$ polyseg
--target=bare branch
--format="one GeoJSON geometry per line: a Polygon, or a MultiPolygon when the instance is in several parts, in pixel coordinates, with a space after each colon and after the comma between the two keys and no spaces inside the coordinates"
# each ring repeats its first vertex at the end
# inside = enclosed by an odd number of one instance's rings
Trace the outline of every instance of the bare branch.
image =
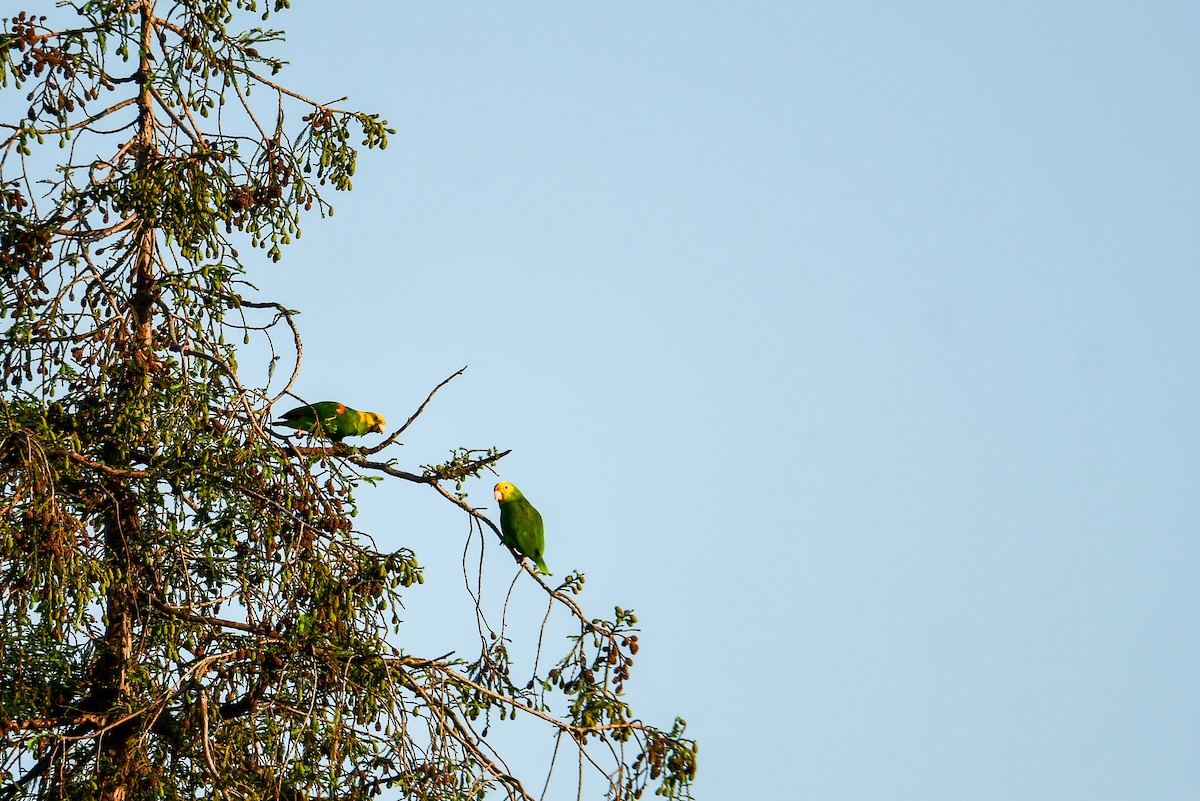
{"type": "Polygon", "coordinates": [[[411,414],[404,424],[380,444],[363,452],[367,454],[373,454],[385,448],[395,442],[424,411],[438,391],[455,379],[465,373],[468,366],[464,366],[441,382],[433,388],[415,412],[411,414]]]}

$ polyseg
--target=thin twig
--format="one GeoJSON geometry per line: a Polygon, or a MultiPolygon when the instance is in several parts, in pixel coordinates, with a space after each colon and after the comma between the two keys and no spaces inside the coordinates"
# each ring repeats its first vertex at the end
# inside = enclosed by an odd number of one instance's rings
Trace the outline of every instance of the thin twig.
{"type": "Polygon", "coordinates": [[[419,407],[407,420],[402,426],[380,444],[363,452],[367,454],[373,454],[393,443],[424,411],[438,391],[456,378],[465,373],[468,366],[464,366],[434,387],[419,407]]]}

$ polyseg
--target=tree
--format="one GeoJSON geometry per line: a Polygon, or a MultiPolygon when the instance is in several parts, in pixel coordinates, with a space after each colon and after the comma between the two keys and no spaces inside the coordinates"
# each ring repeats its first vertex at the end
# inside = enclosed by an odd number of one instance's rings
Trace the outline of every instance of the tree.
{"type": "Polygon", "coordinates": [[[7,92],[23,91],[28,112],[0,129],[0,656],[0,799],[367,799],[383,793],[421,799],[477,799],[492,790],[519,800],[537,795],[492,749],[487,722],[515,718],[537,721],[580,750],[579,764],[595,766],[611,798],[639,797],[647,786],[669,797],[689,797],[696,752],[679,719],[669,731],[637,721],[622,695],[638,645],[633,613],[618,608],[611,620],[590,619],[576,600],[585,579],[574,573],[554,587],[527,566],[518,579],[534,583],[575,627],[561,660],[526,683],[515,677],[507,635],[492,630],[476,598],[479,653],[468,659],[406,653],[396,637],[401,594],[424,580],[411,550],[385,553],[353,525],[356,492],[379,480],[399,480],[434,491],[463,510],[474,536],[500,537],[494,523],[461,492],[462,481],[493,466],[505,452],[456,448],[442,464],[407,470],[387,450],[419,416],[441,385],[378,447],[286,438],[268,427],[270,406],[289,395],[300,368],[301,339],[292,310],[256,296],[246,274],[263,255],[275,261],[300,231],[302,212],[330,213],[324,190],[349,190],[360,146],[381,149],[392,132],[379,117],[311,100],[275,81],[285,62],[268,53],[282,38],[275,30],[232,27],[252,13],[266,20],[289,2],[242,0],[77,0],[48,17],[22,13],[5,21],[0,41],[0,81],[7,92]]]}

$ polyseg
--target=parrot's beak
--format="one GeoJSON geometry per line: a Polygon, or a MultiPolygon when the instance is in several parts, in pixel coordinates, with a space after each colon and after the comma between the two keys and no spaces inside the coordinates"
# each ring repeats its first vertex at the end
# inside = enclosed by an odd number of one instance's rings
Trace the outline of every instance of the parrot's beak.
{"type": "Polygon", "coordinates": [[[495,500],[499,501],[503,501],[503,492],[497,489],[494,493],[495,500]]]}

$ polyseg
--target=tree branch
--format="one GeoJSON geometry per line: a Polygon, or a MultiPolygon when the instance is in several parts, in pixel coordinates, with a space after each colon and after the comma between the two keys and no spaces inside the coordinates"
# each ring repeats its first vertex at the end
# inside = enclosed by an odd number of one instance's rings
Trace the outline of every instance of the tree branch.
{"type": "Polygon", "coordinates": [[[412,413],[404,424],[380,444],[363,452],[369,455],[376,453],[393,443],[424,411],[438,391],[455,379],[465,373],[468,366],[464,366],[434,387],[416,411],[412,413]]]}

